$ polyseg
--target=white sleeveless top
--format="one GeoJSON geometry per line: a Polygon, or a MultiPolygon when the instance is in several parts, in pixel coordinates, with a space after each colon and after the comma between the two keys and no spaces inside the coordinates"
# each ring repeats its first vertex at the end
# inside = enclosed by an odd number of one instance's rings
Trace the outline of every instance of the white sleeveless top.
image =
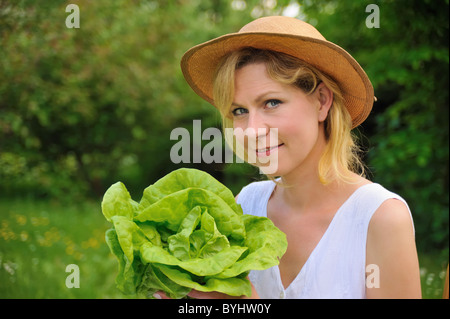
{"type": "MultiPolygon", "coordinates": [[[[334,299],[360,299],[365,298],[366,276],[366,240],[369,223],[372,216],[382,203],[388,199],[398,199],[407,204],[400,196],[387,190],[379,184],[374,183],[361,186],[355,191],[338,210],[320,241],[312,252],[297,276],[285,290],[283,286],[278,265],[262,271],[251,271],[249,277],[260,298],[269,299],[300,298],[317,299],[321,298],[334,299]]],[[[245,214],[267,217],[267,207],[268,201],[275,187],[275,183],[271,181],[261,181],[252,183],[243,188],[238,197],[237,202],[242,208],[245,214]]]]}

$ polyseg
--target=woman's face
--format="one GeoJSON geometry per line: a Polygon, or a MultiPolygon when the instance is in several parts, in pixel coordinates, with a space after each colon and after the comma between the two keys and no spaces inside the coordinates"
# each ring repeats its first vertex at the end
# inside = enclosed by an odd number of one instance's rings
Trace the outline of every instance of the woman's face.
{"type": "Polygon", "coordinates": [[[235,94],[232,108],[233,126],[238,143],[242,143],[248,153],[248,162],[261,168],[262,172],[269,175],[282,176],[298,169],[316,169],[325,144],[325,140],[322,123],[326,118],[328,111],[326,94],[331,92],[321,83],[313,94],[307,95],[301,90],[291,85],[283,84],[273,80],[267,75],[265,63],[248,64],[235,72],[235,94]],[[251,159],[257,160],[253,163],[251,159]]]}

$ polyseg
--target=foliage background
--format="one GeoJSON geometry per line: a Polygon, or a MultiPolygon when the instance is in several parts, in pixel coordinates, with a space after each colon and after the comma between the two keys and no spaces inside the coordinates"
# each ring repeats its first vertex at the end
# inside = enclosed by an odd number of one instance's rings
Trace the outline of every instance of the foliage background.
{"type": "MultiPolygon", "coordinates": [[[[449,105],[448,0],[323,1],[255,0],[214,1],[184,0],[175,1],[125,0],[14,1],[0,0],[0,220],[0,297],[94,297],[117,296],[112,293],[115,265],[103,248],[102,237],[106,228],[99,209],[102,194],[114,181],[123,180],[137,201],[144,188],[169,172],[182,166],[199,168],[212,174],[236,193],[246,184],[260,177],[256,170],[244,164],[174,164],[169,160],[170,149],[176,142],[168,139],[173,128],[182,127],[192,130],[193,119],[202,119],[202,129],[221,126],[219,116],[214,108],[194,94],[183,78],[179,65],[180,57],[191,46],[223,34],[236,31],[244,24],[259,16],[296,12],[296,16],[315,25],[327,39],[341,45],[358,60],[371,78],[378,99],[370,117],[357,131],[366,150],[365,159],[371,173],[370,178],[404,197],[410,205],[415,221],[417,243],[422,264],[435,270],[422,268],[424,282],[430,281],[430,273],[439,278],[448,261],[448,178],[448,109],[449,105]],[[64,266],[71,263],[83,264],[86,269],[96,269],[101,273],[92,277],[92,284],[103,292],[70,290],[64,287],[64,266]],[[81,29],[66,29],[66,5],[74,3],[80,7],[81,29]],[[373,2],[380,7],[380,28],[367,28],[365,7],[373,2]],[[33,287],[33,274],[47,274],[45,281],[56,271],[61,275],[49,289],[33,287]],[[103,266],[98,254],[110,263],[103,266]]],[[[434,298],[438,293],[434,290],[427,295],[434,298]]]]}

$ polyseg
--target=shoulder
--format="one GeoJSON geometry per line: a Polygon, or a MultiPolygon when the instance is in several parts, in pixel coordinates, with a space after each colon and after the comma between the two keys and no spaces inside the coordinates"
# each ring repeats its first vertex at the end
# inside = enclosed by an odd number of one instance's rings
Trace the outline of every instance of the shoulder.
{"type": "Polygon", "coordinates": [[[360,217],[365,219],[365,224],[369,226],[369,231],[374,228],[377,229],[401,224],[413,227],[411,212],[407,203],[401,196],[387,189],[383,186],[377,183],[366,183],[355,192],[356,194],[354,202],[358,209],[358,213],[362,213],[360,217]]]}
{"type": "Polygon", "coordinates": [[[383,187],[382,185],[374,183],[367,187],[363,198],[365,203],[364,207],[369,208],[372,213],[368,217],[367,244],[367,248],[373,251],[382,251],[388,246],[392,247],[396,244],[402,245],[409,241],[414,241],[414,227],[412,215],[407,202],[400,196],[383,187]]]}
{"type": "Polygon", "coordinates": [[[270,180],[265,180],[263,181],[256,181],[251,183],[247,185],[242,188],[238,195],[236,195],[235,199],[246,197],[250,195],[254,195],[263,193],[274,187],[274,182],[270,180]]]}
{"type": "Polygon", "coordinates": [[[378,266],[380,277],[379,289],[367,289],[367,298],[415,298],[420,297],[420,278],[417,254],[415,243],[414,229],[410,212],[406,203],[400,200],[392,198],[383,202],[375,212],[370,222],[367,237],[366,265],[372,264],[378,266]]]}
{"type": "Polygon", "coordinates": [[[410,232],[412,235],[414,232],[411,214],[406,202],[398,198],[389,198],[382,203],[375,212],[372,217],[369,226],[369,234],[377,235],[382,236],[390,231],[395,232],[399,231],[410,232]]]}
{"type": "Polygon", "coordinates": [[[414,236],[414,226],[411,212],[406,201],[402,197],[379,184],[375,183],[371,185],[370,197],[373,198],[374,204],[374,211],[369,223],[368,234],[369,238],[375,236],[381,239],[386,238],[386,235],[390,233],[392,234],[400,232],[404,235],[410,235],[414,236]]]}
{"type": "Polygon", "coordinates": [[[266,210],[267,201],[274,188],[275,184],[273,181],[260,181],[258,182],[254,182],[242,188],[240,192],[236,197],[236,201],[241,207],[244,213],[245,214],[249,214],[257,216],[266,216],[266,210]]]}

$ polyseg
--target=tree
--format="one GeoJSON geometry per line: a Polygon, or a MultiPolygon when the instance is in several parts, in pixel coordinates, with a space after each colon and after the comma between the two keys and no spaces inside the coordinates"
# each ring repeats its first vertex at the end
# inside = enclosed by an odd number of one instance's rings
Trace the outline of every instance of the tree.
{"type": "Polygon", "coordinates": [[[327,39],[338,44],[350,52],[360,63],[371,78],[378,101],[374,103],[373,112],[358,131],[369,139],[363,140],[367,148],[367,163],[372,172],[373,180],[402,195],[409,203],[415,220],[417,243],[420,248],[448,249],[448,209],[449,205],[448,130],[449,126],[448,117],[449,56],[448,49],[448,1],[378,1],[380,28],[367,28],[366,18],[369,14],[365,9],[372,1],[322,1],[318,0],[302,7],[308,18],[315,23],[327,39]]]}
{"type": "Polygon", "coordinates": [[[0,174],[2,193],[6,195],[29,193],[45,196],[61,197],[89,194],[101,195],[108,186],[119,178],[131,179],[135,189],[141,189],[174,168],[169,159],[170,141],[169,136],[172,129],[179,126],[189,126],[194,118],[201,118],[206,126],[219,125],[212,108],[193,93],[184,80],[179,65],[182,54],[191,46],[219,35],[221,27],[231,31],[250,18],[247,10],[233,12],[228,1],[199,2],[195,1],[76,1],[80,12],[81,28],[66,28],[68,1],[52,1],[43,5],[27,0],[13,2],[0,1],[1,48],[0,111],[0,174]]]}

